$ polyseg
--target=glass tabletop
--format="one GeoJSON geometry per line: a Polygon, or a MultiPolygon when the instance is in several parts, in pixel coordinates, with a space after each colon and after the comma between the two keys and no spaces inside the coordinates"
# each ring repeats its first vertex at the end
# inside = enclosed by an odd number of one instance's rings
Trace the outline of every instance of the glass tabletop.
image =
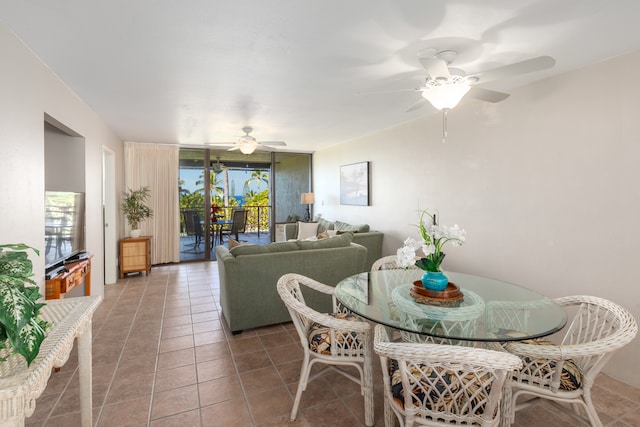
{"type": "Polygon", "coordinates": [[[419,281],[424,271],[415,269],[396,269],[362,273],[343,279],[336,287],[336,298],[344,306],[355,313],[374,322],[408,333],[453,340],[482,341],[516,341],[547,336],[562,329],[567,321],[567,314],[561,306],[532,290],[513,284],[493,279],[461,273],[446,272],[450,282],[458,286],[464,297],[458,300],[443,300],[418,297],[421,302],[416,302],[412,288],[414,281],[419,281]]]}

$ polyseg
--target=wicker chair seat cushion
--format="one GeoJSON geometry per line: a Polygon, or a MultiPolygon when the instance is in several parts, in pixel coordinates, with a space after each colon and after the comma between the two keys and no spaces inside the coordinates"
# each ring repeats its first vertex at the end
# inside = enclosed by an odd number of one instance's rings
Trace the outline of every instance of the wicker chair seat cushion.
{"type": "MultiPolygon", "coordinates": [[[[568,359],[563,362],[559,389],[565,391],[573,391],[581,388],[582,378],[582,372],[573,359],[568,359]]],[[[531,376],[545,378],[549,377],[556,370],[556,362],[544,358],[536,359],[527,356],[522,358],[524,363],[523,373],[531,376]]],[[[556,345],[548,339],[542,338],[525,340],[521,343],[533,345],[556,345]]]]}
{"type": "MultiPolygon", "coordinates": [[[[458,372],[442,368],[440,369],[419,364],[408,367],[412,376],[418,378],[422,377],[419,384],[415,383],[411,392],[413,405],[420,407],[424,407],[436,412],[450,412],[455,408],[459,409],[455,411],[458,415],[477,414],[482,414],[491,389],[490,381],[492,377],[488,374],[479,377],[473,373],[458,372]]],[[[403,384],[397,360],[389,359],[389,368],[392,394],[396,403],[404,408],[403,384]]]]}
{"type": "MultiPolygon", "coordinates": [[[[311,351],[321,354],[331,355],[331,339],[330,328],[314,321],[310,326],[308,334],[308,338],[311,351]]],[[[357,333],[350,331],[335,331],[339,342],[338,346],[345,348],[356,348],[361,347],[359,341],[357,333]]],[[[350,313],[328,313],[329,316],[339,319],[353,321],[364,321],[359,317],[350,313]]]]}

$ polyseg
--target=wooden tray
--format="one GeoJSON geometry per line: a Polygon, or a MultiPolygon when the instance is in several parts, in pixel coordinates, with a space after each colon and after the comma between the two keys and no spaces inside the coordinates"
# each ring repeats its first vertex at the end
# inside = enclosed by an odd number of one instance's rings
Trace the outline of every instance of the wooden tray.
{"type": "Polygon", "coordinates": [[[464,295],[460,290],[459,286],[453,282],[449,282],[446,288],[442,291],[434,291],[425,289],[421,281],[418,280],[413,282],[413,285],[409,292],[416,300],[416,302],[423,303],[429,303],[430,301],[439,302],[455,302],[463,299],[464,295]],[[427,302],[420,301],[425,299],[427,302]]]}

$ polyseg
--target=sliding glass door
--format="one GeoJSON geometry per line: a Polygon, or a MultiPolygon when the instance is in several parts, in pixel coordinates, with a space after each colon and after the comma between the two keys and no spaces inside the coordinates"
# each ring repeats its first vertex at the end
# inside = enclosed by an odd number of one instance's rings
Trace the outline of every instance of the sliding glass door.
{"type": "Polygon", "coordinates": [[[185,149],[180,150],[180,167],[179,180],[181,223],[180,231],[181,261],[211,260],[215,259],[214,245],[220,244],[220,229],[229,227],[233,211],[240,209],[246,211],[246,220],[240,240],[256,243],[266,243],[284,238],[278,231],[286,220],[304,219],[309,208],[313,216],[313,205],[301,204],[301,195],[312,191],[311,175],[312,154],[258,151],[246,156],[238,151],[199,149],[185,149]]]}

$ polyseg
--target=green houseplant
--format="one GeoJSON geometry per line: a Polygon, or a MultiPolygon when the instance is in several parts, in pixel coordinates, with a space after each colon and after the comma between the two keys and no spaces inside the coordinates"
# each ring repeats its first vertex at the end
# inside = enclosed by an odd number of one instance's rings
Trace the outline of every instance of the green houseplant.
{"type": "Polygon", "coordinates": [[[39,256],[38,250],[24,244],[6,244],[0,246],[0,352],[4,357],[0,356],[0,360],[4,361],[12,354],[17,353],[23,355],[28,365],[35,359],[40,349],[41,344],[45,337],[45,331],[51,325],[40,317],[40,311],[45,304],[37,302],[42,296],[39,292],[39,288],[31,277],[33,273],[33,265],[27,254],[27,250],[31,249],[39,256]]]}
{"type": "Polygon", "coordinates": [[[131,227],[131,237],[139,237],[140,233],[139,226],[141,222],[148,218],[152,217],[153,213],[151,209],[146,204],[151,192],[148,187],[144,186],[137,190],[132,190],[130,189],[125,193],[121,208],[127,220],[131,227]]]}

